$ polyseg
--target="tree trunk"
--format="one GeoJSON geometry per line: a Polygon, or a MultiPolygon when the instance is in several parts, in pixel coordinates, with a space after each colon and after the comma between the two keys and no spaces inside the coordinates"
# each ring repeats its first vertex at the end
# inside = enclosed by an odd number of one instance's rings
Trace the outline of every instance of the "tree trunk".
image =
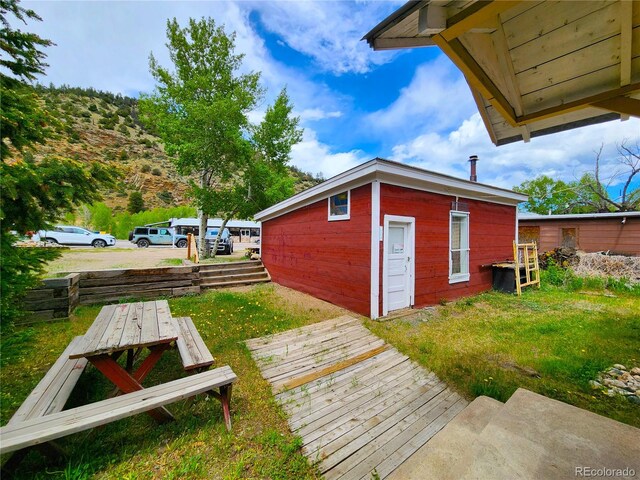
{"type": "Polygon", "coordinates": [[[199,222],[199,233],[198,237],[199,253],[199,257],[202,259],[209,257],[208,251],[206,247],[206,243],[205,239],[208,221],[209,216],[202,211],[203,210],[198,210],[199,222]]]}
{"type": "Polygon", "coordinates": [[[222,233],[226,226],[230,218],[225,216],[223,219],[214,243],[212,257],[213,259],[217,255],[217,251],[219,243],[222,233]]]}

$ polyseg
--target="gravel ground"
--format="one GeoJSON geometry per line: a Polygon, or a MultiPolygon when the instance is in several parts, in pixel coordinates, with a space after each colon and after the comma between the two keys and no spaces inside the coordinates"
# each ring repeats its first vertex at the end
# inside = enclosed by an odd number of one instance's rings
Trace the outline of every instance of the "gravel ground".
{"type": "MultiPolygon", "coordinates": [[[[115,246],[102,249],[79,247],[72,247],[59,258],[47,265],[47,273],[51,275],[63,272],[73,272],[108,269],[139,268],[145,268],[174,265],[178,265],[181,260],[186,258],[187,248],[182,249],[165,246],[160,246],[141,249],[125,240],[118,240],[115,246]]],[[[223,260],[231,259],[241,260],[244,256],[245,248],[253,244],[235,243],[234,252],[231,256],[221,255],[217,258],[223,260]]]]}

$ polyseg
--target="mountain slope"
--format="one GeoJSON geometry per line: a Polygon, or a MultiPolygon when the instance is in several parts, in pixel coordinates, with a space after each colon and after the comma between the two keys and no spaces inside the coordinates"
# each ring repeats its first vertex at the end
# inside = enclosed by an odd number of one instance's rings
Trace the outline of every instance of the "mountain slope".
{"type": "MultiPolygon", "coordinates": [[[[38,87],[38,93],[54,117],[60,121],[60,135],[37,148],[33,155],[36,160],[48,155],[64,156],[82,161],[96,160],[115,163],[123,175],[115,188],[102,191],[104,203],[115,212],[126,210],[129,194],[136,190],[142,193],[146,208],[178,206],[190,204],[188,178],[179,175],[169,156],[165,153],[161,140],[145,129],[138,121],[137,100],[92,89],[82,89],[63,86],[59,88],[53,87],[38,87]]],[[[291,174],[296,180],[295,188],[297,192],[319,183],[320,179],[291,167],[291,174]]]]}

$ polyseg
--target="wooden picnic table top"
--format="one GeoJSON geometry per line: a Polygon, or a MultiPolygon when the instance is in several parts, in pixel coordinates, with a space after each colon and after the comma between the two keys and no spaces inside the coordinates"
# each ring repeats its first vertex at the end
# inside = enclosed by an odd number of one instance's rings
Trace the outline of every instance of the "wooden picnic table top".
{"type": "Polygon", "coordinates": [[[172,323],[169,306],[166,300],[116,304],[103,307],[81,342],[72,351],[69,356],[71,358],[92,357],[121,351],[170,343],[178,339],[178,335],[172,323]]]}

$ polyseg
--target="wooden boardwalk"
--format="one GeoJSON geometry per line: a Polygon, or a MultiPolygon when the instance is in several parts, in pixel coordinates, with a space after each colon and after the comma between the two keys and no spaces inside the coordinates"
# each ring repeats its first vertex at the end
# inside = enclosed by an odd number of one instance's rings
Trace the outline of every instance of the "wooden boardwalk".
{"type": "Polygon", "coordinates": [[[371,479],[374,471],[382,478],[386,477],[437,433],[469,403],[451,390],[433,374],[412,361],[369,331],[355,318],[345,316],[285,332],[247,341],[247,345],[263,376],[271,384],[277,399],[288,415],[290,428],[303,439],[303,451],[310,461],[315,462],[326,479],[371,479]]]}

